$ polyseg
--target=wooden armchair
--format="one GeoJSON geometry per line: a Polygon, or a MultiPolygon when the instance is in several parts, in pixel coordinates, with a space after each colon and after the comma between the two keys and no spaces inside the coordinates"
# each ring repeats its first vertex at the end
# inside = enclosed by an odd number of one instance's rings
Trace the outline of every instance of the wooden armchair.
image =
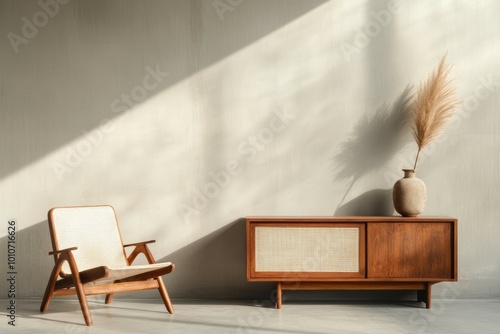
{"type": "Polygon", "coordinates": [[[110,206],[90,206],[88,207],[64,207],[52,208],[48,213],[48,220],[53,249],[49,254],[54,256],[55,265],[50,276],[40,309],[41,313],[46,311],[53,296],[77,295],[86,324],[92,326],[92,320],[86,297],[87,295],[106,294],[105,303],[110,304],[114,294],[119,292],[158,289],[165,305],[169,313],[175,313],[161,276],[174,271],[174,265],[170,262],[156,263],[147,245],[155,240],[140,243],[123,245],[114,209],[110,206]],[[149,263],[148,265],[131,265],[140,253],[144,254],[149,263]],[[127,258],[125,247],[135,247],[127,258]]]}

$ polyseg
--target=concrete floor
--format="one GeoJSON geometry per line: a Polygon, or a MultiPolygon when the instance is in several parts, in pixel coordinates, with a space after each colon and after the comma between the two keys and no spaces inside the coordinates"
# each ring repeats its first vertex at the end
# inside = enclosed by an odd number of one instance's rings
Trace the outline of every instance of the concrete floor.
{"type": "Polygon", "coordinates": [[[479,333],[500,333],[500,300],[433,300],[433,309],[427,310],[418,302],[394,302],[390,303],[349,301],[340,302],[336,301],[322,302],[287,301],[281,310],[274,309],[267,302],[263,305],[250,301],[222,301],[174,300],[175,314],[171,315],[167,313],[163,305],[158,300],[125,300],[115,299],[111,305],[105,305],[100,301],[89,302],[94,323],[92,327],[85,326],[78,302],[74,300],[63,300],[55,298],[52,302],[47,313],[41,314],[38,309],[40,304],[39,300],[18,300],[17,304],[15,328],[7,324],[6,300],[1,300],[0,333],[180,333],[213,334],[236,333],[287,333],[296,334],[369,333],[397,334],[406,333],[479,333]]]}

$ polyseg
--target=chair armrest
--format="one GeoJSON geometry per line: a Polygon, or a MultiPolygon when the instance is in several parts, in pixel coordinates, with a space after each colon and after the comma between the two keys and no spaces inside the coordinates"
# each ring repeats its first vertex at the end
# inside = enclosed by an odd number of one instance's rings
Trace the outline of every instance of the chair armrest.
{"type": "Polygon", "coordinates": [[[63,249],[61,250],[53,251],[49,252],[49,255],[53,255],[58,254],[66,253],[70,252],[74,250],[77,250],[77,247],[72,247],[70,248],[63,249]]]}
{"type": "Polygon", "coordinates": [[[145,245],[147,244],[156,242],[156,240],[150,240],[148,241],[140,242],[128,244],[123,245],[123,247],[128,247],[132,246],[145,245]]]}
{"type": "Polygon", "coordinates": [[[61,269],[62,265],[63,262],[67,261],[71,264],[72,262],[75,268],[77,268],[75,262],[74,264],[74,260],[72,252],[73,251],[79,249],[76,247],[72,247],[68,248],[49,252],[49,255],[53,255],[56,263],[54,269],[54,270],[58,269],[58,274],[55,276],[59,275],[63,278],[71,277],[73,275],[71,274],[64,273],[61,269]]]}
{"type": "Polygon", "coordinates": [[[124,245],[124,247],[132,246],[136,246],[127,258],[127,261],[129,265],[133,265],[132,264],[138,255],[142,253],[146,258],[149,264],[151,264],[156,263],[156,262],[147,244],[156,242],[154,241],[156,240],[149,240],[151,241],[142,242],[131,244],[124,245]]]}

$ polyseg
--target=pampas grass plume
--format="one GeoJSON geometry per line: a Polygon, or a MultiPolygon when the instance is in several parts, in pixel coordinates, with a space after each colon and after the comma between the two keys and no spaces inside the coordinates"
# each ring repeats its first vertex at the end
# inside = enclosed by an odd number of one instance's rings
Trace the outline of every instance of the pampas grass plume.
{"type": "Polygon", "coordinates": [[[444,130],[446,124],[452,117],[455,109],[459,102],[455,95],[455,88],[448,77],[451,67],[446,64],[446,53],[441,59],[436,69],[425,82],[421,84],[417,91],[411,107],[411,123],[413,136],[418,146],[418,150],[413,169],[416,169],[417,164],[420,153],[426,146],[438,138],[444,130]]]}

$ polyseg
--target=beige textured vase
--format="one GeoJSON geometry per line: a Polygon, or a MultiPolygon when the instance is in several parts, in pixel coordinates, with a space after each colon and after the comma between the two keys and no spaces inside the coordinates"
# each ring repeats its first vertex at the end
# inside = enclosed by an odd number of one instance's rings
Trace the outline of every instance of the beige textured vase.
{"type": "Polygon", "coordinates": [[[426,187],[423,181],[415,176],[415,170],[411,169],[403,169],[404,173],[404,177],[396,182],[393,188],[393,202],[396,211],[404,217],[415,217],[422,213],[425,207],[426,201],[426,187]]]}

